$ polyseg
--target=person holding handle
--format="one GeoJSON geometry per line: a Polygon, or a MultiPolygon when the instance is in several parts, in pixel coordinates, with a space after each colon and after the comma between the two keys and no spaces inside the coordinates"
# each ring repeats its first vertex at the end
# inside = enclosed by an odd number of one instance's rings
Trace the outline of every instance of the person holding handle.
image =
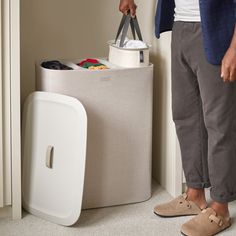
{"type": "MultiPolygon", "coordinates": [[[[172,114],[181,150],[182,163],[187,186],[187,191],[171,201],[158,205],[154,209],[154,213],[163,217],[168,217],[196,215],[181,226],[181,234],[191,236],[207,236],[214,235],[228,228],[232,224],[228,207],[229,202],[236,200],[236,83],[236,48],[235,5],[234,0],[158,0],[155,22],[156,26],[156,37],[160,38],[160,33],[172,30],[171,51],[171,65],[172,77],[171,81],[172,99],[172,114]],[[210,187],[211,204],[207,205],[204,189],[210,187]]],[[[121,0],[119,10],[124,14],[130,13],[135,17],[137,6],[133,0],[121,0]]]]}

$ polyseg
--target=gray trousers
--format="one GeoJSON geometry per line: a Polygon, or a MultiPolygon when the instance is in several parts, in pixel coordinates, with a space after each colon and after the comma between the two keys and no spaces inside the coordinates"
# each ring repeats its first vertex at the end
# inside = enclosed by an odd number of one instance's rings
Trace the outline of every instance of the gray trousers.
{"type": "Polygon", "coordinates": [[[204,188],[211,187],[210,191],[212,199],[222,203],[232,201],[236,199],[236,82],[223,82],[220,76],[221,73],[220,66],[211,65],[207,62],[204,51],[201,29],[201,23],[197,22],[181,22],[179,21],[174,23],[171,46],[172,52],[172,106],[173,118],[176,128],[181,150],[183,168],[186,179],[187,186],[195,188],[204,188]]]}

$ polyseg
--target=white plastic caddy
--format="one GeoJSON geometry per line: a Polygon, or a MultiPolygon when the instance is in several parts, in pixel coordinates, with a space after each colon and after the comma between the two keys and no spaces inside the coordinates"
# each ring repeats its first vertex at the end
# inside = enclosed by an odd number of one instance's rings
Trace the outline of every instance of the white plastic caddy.
{"type": "Polygon", "coordinates": [[[149,66],[149,51],[150,45],[147,45],[147,47],[143,48],[134,49],[124,48],[125,38],[126,38],[129,26],[130,25],[131,27],[133,38],[136,39],[136,33],[137,35],[139,40],[143,41],[143,40],[140,28],[138,23],[137,16],[133,17],[132,18],[130,14],[126,15],[123,15],[118,31],[116,37],[115,41],[110,41],[108,42],[109,46],[109,61],[114,64],[117,65],[130,68],[131,67],[145,67],[149,66]],[[121,35],[119,46],[116,45],[116,43],[120,35],[121,35]]]}

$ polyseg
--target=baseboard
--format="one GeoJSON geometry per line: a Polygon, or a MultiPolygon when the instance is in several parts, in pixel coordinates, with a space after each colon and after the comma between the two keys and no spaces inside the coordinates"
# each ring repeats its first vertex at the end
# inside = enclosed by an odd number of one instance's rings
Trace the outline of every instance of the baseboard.
{"type": "Polygon", "coordinates": [[[0,218],[2,218],[11,217],[12,213],[12,207],[10,206],[6,206],[8,207],[0,208],[0,218]]]}

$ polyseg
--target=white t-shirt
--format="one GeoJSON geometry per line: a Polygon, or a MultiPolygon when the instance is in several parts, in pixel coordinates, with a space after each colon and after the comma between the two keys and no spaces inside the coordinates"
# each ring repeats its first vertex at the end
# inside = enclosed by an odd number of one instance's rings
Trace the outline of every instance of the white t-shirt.
{"type": "Polygon", "coordinates": [[[175,0],[175,12],[174,17],[175,15],[175,21],[182,21],[195,22],[199,22],[201,21],[200,16],[199,4],[199,0],[175,0]]]}

